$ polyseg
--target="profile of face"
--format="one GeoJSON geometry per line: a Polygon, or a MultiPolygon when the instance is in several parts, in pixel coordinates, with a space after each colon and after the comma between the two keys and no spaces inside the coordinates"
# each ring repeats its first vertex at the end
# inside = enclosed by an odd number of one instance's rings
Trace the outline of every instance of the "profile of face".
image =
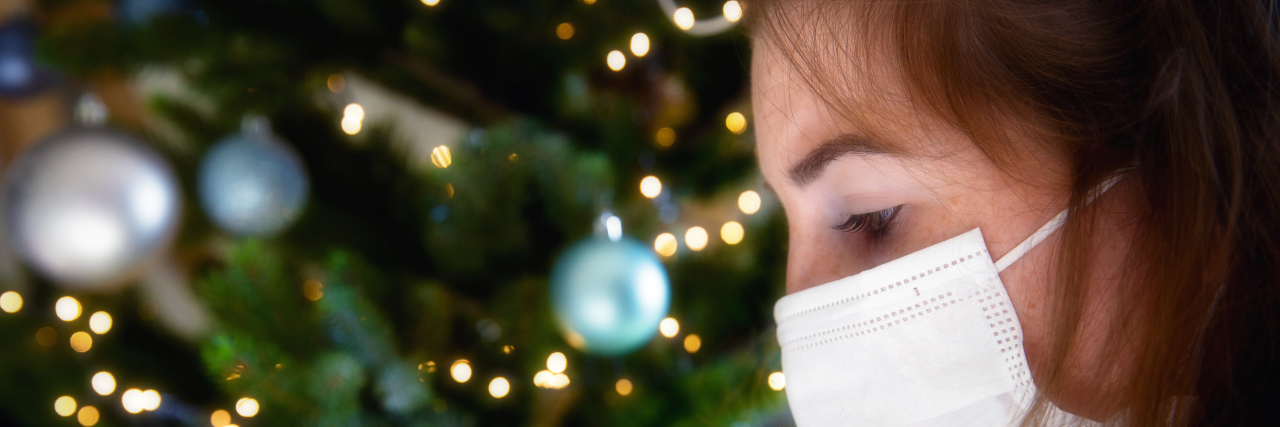
{"type": "MultiPolygon", "coordinates": [[[[763,175],[781,201],[789,224],[789,249],[786,284],[788,294],[850,276],[980,227],[993,259],[1003,256],[1067,206],[1070,180],[1064,157],[1045,144],[1016,136],[1017,127],[1009,127],[1017,146],[1014,161],[997,164],[960,130],[911,101],[892,61],[848,49],[851,57],[830,61],[833,65],[805,74],[795,68],[793,54],[764,39],[755,41],[751,71],[759,162],[763,175]],[[852,77],[855,84],[864,76],[866,84],[845,85],[849,93],[818,95],[808,78],[852,77]],[[830,102],[834,96],[855,107],[857,118],[830,102]]],[[[1117,309],[1111,290],[1117,286],[1119,269],[1128,249],[1124,239],[1109,239],[1094,248],[1084,320],[1077,341],[1067,358],[1067,386],[1048,396],[1061,409],[1093,419],[1105,419],[1119,408],[1106,399],[1117,370],[1100,368],[1102,341],[1111,328],[1108,314],[1117,309]]],[[[1052,236],[1000,274],[1025,330],[1024,345],[1033,377],[1040,375],[1049,347],[1052,281],[1060,236],[1052,236]]],[[[1096,231],[1117,237],[1132,232],[1124,219],[1126,191],[1124,180],[1098,200],[1099,218],[1096,231]]],[[[834,38],[812,43],[849,43],[834,38]]]]}

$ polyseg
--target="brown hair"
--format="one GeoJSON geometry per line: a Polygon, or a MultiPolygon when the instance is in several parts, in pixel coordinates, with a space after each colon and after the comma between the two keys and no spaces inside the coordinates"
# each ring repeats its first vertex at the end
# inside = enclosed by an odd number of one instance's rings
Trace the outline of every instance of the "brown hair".
{"type": "MultiPolygon", "coordinates": [[[[1143,308],[1120,312],[1107,342],[1112,367],[1124,366],[1117,389],[1124,408],[1113,421],[1129,425],[1276,425],[1280,359],[1280,160],[1280,90],[1280,60],[1274,0],[955,0],[839,1],[757,0],[747,5],[753,34],[781,48],[815,91],[846,111],[850,106],[839,98],[841,77],[821,73],[850,49],[882,49],[895,60],[912,102],[963,131],[997,164],[1009,164],[1016,150],[1008,135],[1011,123],[1067,158],[1071,177],[1070,217],[1065,227],[1054,288],[1052,355],[1036,384],[1050,396],[1061,386],[1084,312],[1083,296],[1094,215],[1084,196],[1102,181],[1124,169],[1140,195],[1141,215],[1126,272],[1122,305],[1143,308]],[[833,35],[853,37],[843,46],[821,45],[833,35]],[[1127,361],[1119,361],[1121,345],[1136,349],[1127,361]]],[[[1042,396],[1026,423],[1045,422],[1046,399],[1042,396]]]]}

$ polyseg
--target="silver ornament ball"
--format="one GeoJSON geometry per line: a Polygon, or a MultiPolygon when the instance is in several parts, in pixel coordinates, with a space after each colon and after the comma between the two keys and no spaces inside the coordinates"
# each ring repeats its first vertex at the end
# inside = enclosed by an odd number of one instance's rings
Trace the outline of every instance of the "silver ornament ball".
{"type": "Polygon", "coordinates": [[[246,236],[269,236],[277,234],[296,220],[305,206],[309,190],[309,181],[301,160],[291,148],[272,137],[268,131],[246,131],[220,140],[203,158],[199,173],[198,184],[201,202],[206,213],[222,229],[234,234],[246,236]]]}
{"type": "Polygon", "coordinates": [[[647,342],[658,332],[659,322],[668,315],[671,293],[668,276],[664,266],[650,248],[630,238],[623,238],[617,241],[605,239],[589,239],[574,245],[557,261],[551,276],[551,302],[559,325],[569,343],[589,353],[612,356],[629,353],[647,342]]]}
{"type": "Polygon", "coordinates": [[[177,228],[180,216],[180,190],[173,170],[155,150],[126,133],[98,128],[71,128],[47,138],[25,151],[6,173],[4,183],[5,225],[15,251],[31,266],[45,277],[68,288],[87,290],[104,288],[133,278],[168,247],[177,228]]]}

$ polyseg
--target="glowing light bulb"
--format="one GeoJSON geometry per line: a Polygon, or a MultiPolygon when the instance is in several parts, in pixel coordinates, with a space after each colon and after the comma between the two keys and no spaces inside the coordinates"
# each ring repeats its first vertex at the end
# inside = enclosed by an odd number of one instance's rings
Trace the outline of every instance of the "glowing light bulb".
{"type": "Polygon", "coordinates": [[[429,7],[432,7],[438,4],[439,4],[440,0],[422,0],[423,4],[429,7]]]}
{"type": "Polygon", "coordinates": [[[781,372],[772,372],[768,377],[768,385],[774,390],[782,391],[785,387],[785,375],[781,372]]]}
{"type": "Polygon", "coordinates": [[[349,135],[355,135],[359,133],[362,128],[362,124],[361,120],[355,119],[348,117],[344,117],[340,124],[343,132],[349,135]]]}
{"type": "Polygon", "coordinates": [[[361,105],[356,103],[352,103],[347,105],[344,109],[344,117],[353,119],[357,120],[361,120],[365,117],[365,113],[361,105]]]}
{"type": "Polygon", "coordinates": [[[506,396],[510,390],[510,384],[504,377],[496,377],[489,383],[488,390],[491,395],[495,398],[501,398],[506,396]]]}
{"type": "Polygon", "coordinates": [[[575,30],[572,24],[568,22],[565,22],[558,25],[555,30],[557,37],[562,40],[566,40],[571,39],[574,34],[575,30]]]}
{"type": "Polygon", "coordinates": [[[650,48],[650,41],[647,35],[643,32],[634,34],[630,41],[630,48],[633,54],[638,57],[642,57],[646,55],[650,48]]]}
{"type": "Polygon", "coordinates": [[[448,168],[452,162],[451,152],[447,146],[442,145],[434,148],[431,155],[432,163],[439,168],[448,168]]]}
{"type": "Polygon", "coordinates": [[[662,190],[662,185],[660,180],[654,176],[647,176],[640,181],[640,188],[641,194],[647,198],[653,198],[658,196],[662,190]]]}
{"type": "Polygon", "coordinates": [[[225,410],[220,409],[214,411],[211,416],[210,420],[213,427],[226,427],[231,424],[231,416],[229,412],[225,410]]]}
{"type": "Polygon", "coordinates": [[[243,417],[254,417],[259,412],[260,408],[259,402],[255,399],[246,397],[238,400],[235,406],[236,412],[243,417]]]}
{"type": "Polygon", "coordinates": [[[684,339],[683,345],[687,352],[692,353],[696,353],[700,348],[702,344],[701,340],[699,336],[695,334],[690,334],[684,339]]]}
{"type": "Polygon", "coordinates": [[[323,285],[319,280],[311,279],[303,283],[303,293],[305,298],[312,301],[317,301],[323,297],[323,285]]]}
{"type": "Polygon", "coordinates": [[[673,19],[678,28],[684,30],[688,30],[692,28],[695,22],[695,17],[691,9],[685,7],[681,7],[674,12],[673,19]]]}
{"type": "Polygon", "coordinates": [[[127,389],[122,395],[122,406],[128,413],[135,414],[142,412],[144,409],[144,403],[141,390],[135,389],[127,389]]]}
{"type": "Polygon", "coordinates": [[[560,373],[564,372],[567,366],[567,359],[563,353],[559,352],[553,352],[548,358],[546,363],[548,370],[554,373],[560,373]]]}
{"type": "Polygon", "coordinates": [[[150,389],[142,392],[142,405],[144,410],[151,411],[158,409],[161,403],[161,395],[156,390],[150,389]]]}
{"type": "Polygon", "coordinates": [[[11,291],[0,294],[0,309],[8,313],[16,313],[23,307],[23,299],[19,293],[11,291]]]}
{"type": "Polygon", "coordinates": [[[622,70],[626,64],[626,59],[623,53],[617,50],[610,51],[606,58],[607,65],[612,70],[616,72],[622,70]]]}
{"type": "Polygon", "coordinates": [[[739,112],[731,112],[726,118],[725,125],[726,123],[726,128],[735,134],[742,134],[745,130],[747,126],[747,122],[745,116],[739,112]]]}
{"type": "Polygon", "coordinates": [[[83,353],[88,351],[92,348],[93,342],[91,335],[82,331],[80,332],[76,332],[70,336],[70,345],[73,350],[77,352],[83,353]]]}
{"type": "Polygon", "coordinates": [[[729,221],[722,226],[720,234],[723,241],[730,245],[735,245],[739,243],[743,240],[745,232],[743,226],[739,223],[735,221],[729,221]]]}
{"type": "Polygon", "coordinates": [[[95,425],[99,421],[100,415],[97,409],[92,406],[84,406],[78,411],[77,420],[83,427],[90,427],[95,425]]]}
{"type": "Polygon", "coordinates": [[[75,413],[77,405],[74,399],[69,396],[61,396],[55,400],[54,405],[55,412],[59,415],[65,417],[69,416],[75,413]]]}
{"type": "Polygon", "coordinates": [[[468,361],[464,359],[461,359],[454,362],[451,366],[450,372],[453,379],[459,383],[464,383],[468,381],[473,373],[468,361]]]}
{"type": "Polygon", "coordinates": [[[113,376],[109,372],[103,371],[104,372],[99,372],[92,377],[91,382],[92,388],[100,395],[104,396],[112,394],[116,387],[116,382],[113,376]]]}
{"type": "Polygon", "coordinates": [[[549,387],[550,382],[555,374],[547,370],[542,370],[535,374],[533,379],[533,383],[538,387],[549,387]]]}
{"type": "Polygon", "coordinates": [[[667,338],[671,338],[677,335],[679,331],[679,324],[677,320],[671,317],[667,317],[660,322],[659,329],[660,333],[667,338]]]}
{"type": "Polygon", "coordinates": [[[354,135],[360,132],[362,126],[362,122],[365,117],[365,112],[359,104],[351,103],[344,108],[344,116],[340,123],[343,131],[349,135],[354,135]]]}
{"type": "Polygon", "coordinates": [[[731,22],[737,22],[743,17],[743,11],[741,5],[737,0],[729,0],[723,6],[722,11],[725,18],[731,22]]]}
{"type": "Polygon", "coordinates": [[[633,386],[632,382],[627,379],[623,378],[618,380],[615,384],[615,389],[619,395],[626,396],[630,394],[633,390],[633,386]]]}
{"type": "Polygon", "coordinates": [[[570,379],[566,374],[560,373],[562,374],[554,374],[549,382],[548,387],[555,389],[562,389],[570,384],[570,379]]]}
{"type": "Polygon", "coordinates": [[[99,335],[107,333],[112,328],[113,322],[112,317],[107,313],[103,311],[99,311],[90,316],[89,323],[90,330],[99,335]]]}
{"type": "Polygon", "coordinates": [[[672,128],[668,127],[660,128],[655,135],[655,142],[661,146],[666,147],[671,146],[675,142],[676,134],[672,128]]]}
{"type": "Polygon", "coordinates": [[[56,301],[55,308],[55,314],[61,319],[68,322],[75,320],[81,315],[82,309],[81,304],[74,298],[69,296],[65,296],[56,301]]]}
{"type": "Polygon", "coordinates": [[[758,193],[750,190],[742,192],[738,200],[738,205],[742,212],[749,215],[758,211],[761,206],[761,199],[758,193]]]}
{"type": "Polygon", "coordinates": [[[688,229],[685,235],[685,243],[692,251],[699,251],[705,248],[708,242],[708,234],[704,228],[697,226],[695,226],[688,229]]]}
{"type": "Polygon", "coordinates": [[[661,255],[667,257],[674,255],[677,249],[677,241],[674,235],[670,233],[661,233],[655,240],[654,247],[656,252],[661,255]]]}

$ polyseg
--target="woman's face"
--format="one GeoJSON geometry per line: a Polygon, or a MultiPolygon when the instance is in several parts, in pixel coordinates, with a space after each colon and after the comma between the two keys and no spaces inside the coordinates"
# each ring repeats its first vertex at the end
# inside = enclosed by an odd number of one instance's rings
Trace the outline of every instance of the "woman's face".
{"type": "MultiPolygon", "coordinates": [[[[962,132],[913,107],[889,62],[849,58],[874,84],[857,85],[841,97],[855,100],[860,121],[845,120],[812,91],[781,51],[766,42],[757,42],[753,53],[752,76],[754,113],[760,166],[767,181],[780,199],[788,218],[790,235],[786,288],[788,294],[852,275],[980,227],[993,258],[997,260],[1066,207],[1070,179],[1064,158],[1024,138],[1013,137],[1015,144],[1024,149],[1014,155],[1015,164],[998,167],[962,132]],[[853,231],[835,229],[852,223],[853,231]]],[[[1025,330],[1025,347],[1034,376],[1044,360],[1050,323],[1048,301],[1059,236],[1055,234],[1000,274],[1025,330]]],[[[1104,315],[1086,315],[1079,349],[1067,359],[1072,373],[1066,391],[1049,397],[1064,410],[1097,419],[1106,417],[1114,408],[1103,402],[1095,370],[1101,338],[1109,328],[1104,315]]],[[[1094,277],[1099,290],[1087,292],[1087,307],[1110,314],[1112,297],[1105,290],[1128,247],[1113,243],[1097,247],[1094,277]]],[[[1103,212],[1123,187],[1123,182],[1098,201],[1103,212]]],[[[1121,234],[1127,230],[1104,220],[1099,229],[1121,234]]]]}

